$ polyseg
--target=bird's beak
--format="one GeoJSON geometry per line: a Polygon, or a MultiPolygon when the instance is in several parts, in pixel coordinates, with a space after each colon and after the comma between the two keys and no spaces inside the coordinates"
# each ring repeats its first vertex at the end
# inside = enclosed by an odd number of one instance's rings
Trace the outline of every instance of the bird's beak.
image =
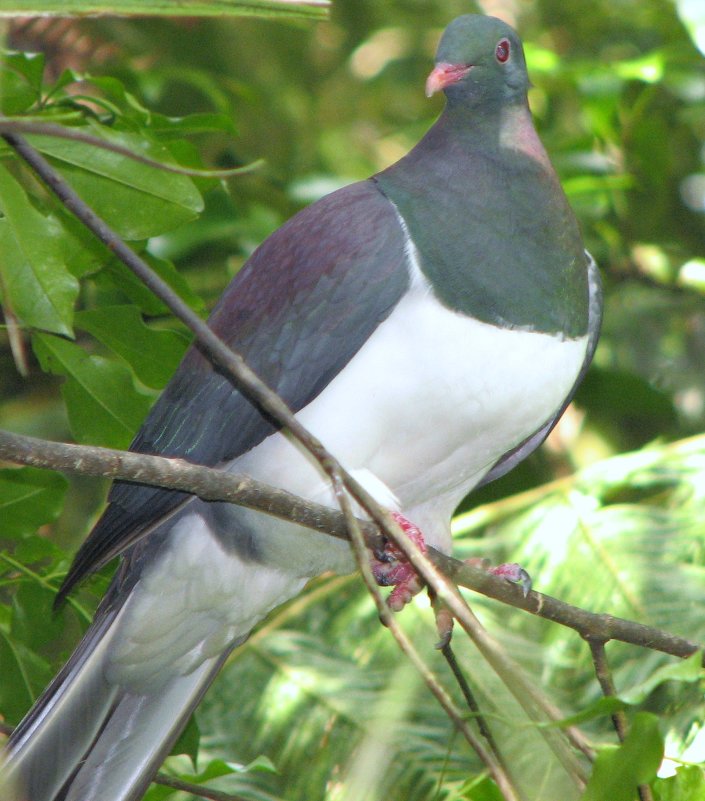
{"type": "Polygon", "coordinates": [[[427,79],[425,88],[427,97],[430,97],[437,92],[461,80],[470,72],[472,65],[460,64],[452,64],[444,62],[439,62],[434,68],[429,75],[427,79]]]}

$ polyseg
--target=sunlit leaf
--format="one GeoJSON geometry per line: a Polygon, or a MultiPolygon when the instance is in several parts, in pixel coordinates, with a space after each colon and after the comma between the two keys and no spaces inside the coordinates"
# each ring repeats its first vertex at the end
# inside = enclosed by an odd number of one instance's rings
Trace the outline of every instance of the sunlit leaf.
{"type": "Polygon", "coordinates": [[[653,781],[663,756],[663,740],[658,728],[658,717],[648,713],[639,713],[634,717],[629,731],[623,743],[619,746],[602,749],[596,759],[593,772],[581,801],[633,801],[637,785],[653,781]]]}
{"type": "Polygon", "coordinates": [[[70,334],[72,329],[73,306],[79,291],[79,284],[64,263],[61,242],[63,231],[55,220],[40,213],[30,202],[23,189],[4,167],[0,165],[0,206],[4,216],[0,221],[0,273],[5,300],[26,325],[62,334],[70,334]]]}
{"type": "Polygon", "coordinates": [[[34,350],[44,370],[65,377],[62,392],[66,405],[73,434],[77,441],[114,447],[126,447],[129,443],[146,414],[153,399],[137,391],[134,387],[129,369],[121,365],[98,356],[91,356],[72,342],[48,335],[36,335],[33,339],[34,350]]]}
{"type": "Polygon", "coordinates": [[[87,331],[125,361],[134,371],[139,380],[148,386],[161,389],[171,377],[183,355],[189,339],[177,332],[149,328],[144,322],[137,308],[133,306],[104,306],[98,309],[78,312],[76,316],[76,324],[78,328],[87,331]]]}

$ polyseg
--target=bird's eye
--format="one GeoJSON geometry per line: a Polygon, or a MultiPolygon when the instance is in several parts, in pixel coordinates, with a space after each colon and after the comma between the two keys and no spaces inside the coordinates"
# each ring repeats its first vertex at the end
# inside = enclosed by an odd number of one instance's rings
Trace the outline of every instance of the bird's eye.
{"type": "Polygon", "coordinates": [[[495,56],[498,62],[502,64],[508,61],[510,54],[510,43],[508,39],[505,38],[500,40],[496,46],[495,52],[495,56]]]}

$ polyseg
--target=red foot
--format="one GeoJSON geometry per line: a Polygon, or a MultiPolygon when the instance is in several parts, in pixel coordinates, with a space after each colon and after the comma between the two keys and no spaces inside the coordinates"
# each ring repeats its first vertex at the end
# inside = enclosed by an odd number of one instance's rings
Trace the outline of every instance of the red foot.
{"type": "MultiPolygon", "coordinates": [[[[396,612],[401,610],[422,588],[422,584],[414,569],[400,549],[393,542],[388,541],[381,555],[375,555],[372,560],[372,573],[380,586],[393,586],[394,588],[387,600],[389,607],[396,612]]],[[[409,538],[425,553],[426,547],[422,533],[416,526],[399,513],[391,512],[392,516],[409,538]]]]}
{"type": "Polygon", "coordinates": [[[481,558],[471,558],[464,561],[473,566],[479,567],[489,573],[521,586],[524,597],[527,597],[532,588],[532,581],[530,576],[526,570],[516,563],[504,563],[494,567],[490,567],[488,560],[481,558]]]}

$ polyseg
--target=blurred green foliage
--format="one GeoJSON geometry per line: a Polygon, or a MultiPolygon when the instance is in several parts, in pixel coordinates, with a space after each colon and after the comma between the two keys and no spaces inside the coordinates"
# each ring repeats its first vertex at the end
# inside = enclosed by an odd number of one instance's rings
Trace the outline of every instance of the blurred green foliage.
{"type": "MultiPolygon", "coordinates": [[[[37,137],[34,143],[194,308],[205,311],[258,243],[298,208],[338,186],[373,173],[405,154],[431,123],[442,101],[424,99],[423,85],[440,31],[455,14],[481,10],[515,22],[524,38],[533,85],[530,98],[536,122],[581,222],[587,244],[602,267],[606,293],[605,328],[593,367],[576,400],[545,448],[511,474],[468,499],[456,523],[458,553],[521,561],[541,590],[583,607],[639,620],[702,642],[705,638],[705,438],[705,349],[705,22],[697,2],[661,0],[496,0],[477,6],[465,0],[337,0],[328,22],[242,19],[27,21],[12,23],[1,78],[3,112],[80,128],[168,163],[235,168],[264,156],[264,169],[223,181],[163,173],[81,144],[37,137]]],[[[250,798],[325,799],[498,799],[495,789],[378,623],[372,605],[355,577],[316,580],[301,598],[276,613],[232,659],[199,711],[201,780],[250,798]]],[[[53,438],[125,446],[189,340],[156,300],[50,198],[4,148],[0,149],[0,294],[7,324],[0,342],[0,427],[53,438]]],[[[75,547],[100,509],[104,488],[97,481],[61,479],[33,469],[0,470],[0,713],[13,724],[73,646],[107,577],[88,583],[58,617],[50,612],[51,599],[75,547]]],[[[705,752],[703,686],[698,671],[673,672],[674,659],[631,646],[609,644],[608,655],[632,725],[632,738],[618,751],[606,710],[581,725],[601,754],[585,798],[632,798],[631,782],[652,780],[656,799],[702,799],[705,752]],[[668,758],[654,780],[662,743],[668,758]]],[[[600,696],[585,643],[556,625],[473,597],[480,618],[566,716],[594,707],[600,696]]],[[[470,644],[456,637],[457,652],[526,800],[579,798],[542,732],[470,644]]],[[[420,600],[401,619],[438,673],[446,678],[425,601],[420,600]]],[[[177,755],[168,770],[190,775],[192,763],[177,755]]],[[[181,750],[193,756],[199,744],[193,727],[181,750]]],[[[154,787],[149,800],[171,797],[171,791],[154,787]]]]}

